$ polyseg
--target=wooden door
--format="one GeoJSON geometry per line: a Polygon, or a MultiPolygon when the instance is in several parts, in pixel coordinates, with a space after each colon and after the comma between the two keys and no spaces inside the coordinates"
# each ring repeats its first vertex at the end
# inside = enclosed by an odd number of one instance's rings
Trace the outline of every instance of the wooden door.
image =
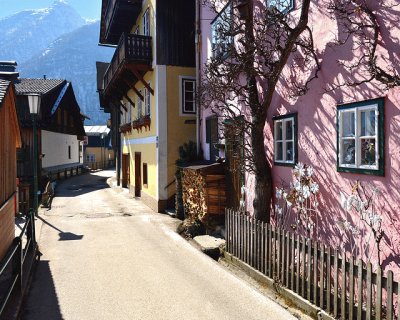
{"type": "Polygon", "coordinates": [[[130,182],[130,155],[128,154],[123,154],[122,157],[122,187],[126,188],[129,186],[130,182]]]}
{"type": "Polygon", "coordinates": [[[135,152],[135,195],[136,197],[140,197],[141,195],[141,153],[139,152],[135,152]]]}

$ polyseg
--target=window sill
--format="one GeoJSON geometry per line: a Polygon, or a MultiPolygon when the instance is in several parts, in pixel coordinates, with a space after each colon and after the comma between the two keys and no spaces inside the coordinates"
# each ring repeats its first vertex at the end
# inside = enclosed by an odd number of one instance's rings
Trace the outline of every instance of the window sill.
{"type": "Polygon", "coordinates": [[[364,168],[346,167],[338,166],[337,168],[337,172],[351,173],[358,174],[372,175],[379,176],[384,176],[384,169],[372,169],[364,168]]]}
{"type": "Polygon", "coordinates": [[[295,166],[295,163],[293,162],[284,162],[274,161],[274,165],[277,166],[293,167],[295,166]]]}

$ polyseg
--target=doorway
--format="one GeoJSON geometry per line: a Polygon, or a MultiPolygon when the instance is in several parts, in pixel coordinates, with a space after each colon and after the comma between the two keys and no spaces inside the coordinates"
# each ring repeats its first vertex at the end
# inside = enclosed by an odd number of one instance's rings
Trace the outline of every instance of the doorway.
{"type": "Polygon", "coordinates": [[[130,184],[130,155],[128,154],[123,154],[122,157],[122,187],[127,188],[130,184]]]}
{"type": "Polygon", "coordinates": [[[140,197],[141,195],[141,153],[139,152],[135,152],[135,195],[136,197],[140,197]]]}

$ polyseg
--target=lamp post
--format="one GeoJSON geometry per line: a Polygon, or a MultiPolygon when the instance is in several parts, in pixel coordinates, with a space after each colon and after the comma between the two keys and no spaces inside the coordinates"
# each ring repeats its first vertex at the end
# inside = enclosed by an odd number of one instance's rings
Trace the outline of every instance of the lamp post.
{"type": "Polygon", "coordinates": [[[40,109],[41,99],[41,95],[37,94],[29,94],[28,96],[29,108],[32,119],[33,131],[33,174],[34,182],[33,180],[34,203],[34,208],[35,216],[37,216],[38,204],[38,165],[38,153],[37,130],[37,116],[39,115],[40,109]]]}

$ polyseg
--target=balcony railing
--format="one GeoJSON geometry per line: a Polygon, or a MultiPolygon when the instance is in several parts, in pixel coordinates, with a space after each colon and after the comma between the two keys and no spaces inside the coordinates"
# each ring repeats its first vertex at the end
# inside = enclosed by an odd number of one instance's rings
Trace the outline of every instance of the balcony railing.
{"type": "Polygon", "coordinates": [[[148,36],[145,36],[130,34],[123,33],[120,39],[119,43],[109,66],[104,76],[104,88],[107,92],[108,87],[113,80],[115,76],[121,72],[125,64],[140,64],[151,65],[152,61],[152,38],[148,36]]]}

